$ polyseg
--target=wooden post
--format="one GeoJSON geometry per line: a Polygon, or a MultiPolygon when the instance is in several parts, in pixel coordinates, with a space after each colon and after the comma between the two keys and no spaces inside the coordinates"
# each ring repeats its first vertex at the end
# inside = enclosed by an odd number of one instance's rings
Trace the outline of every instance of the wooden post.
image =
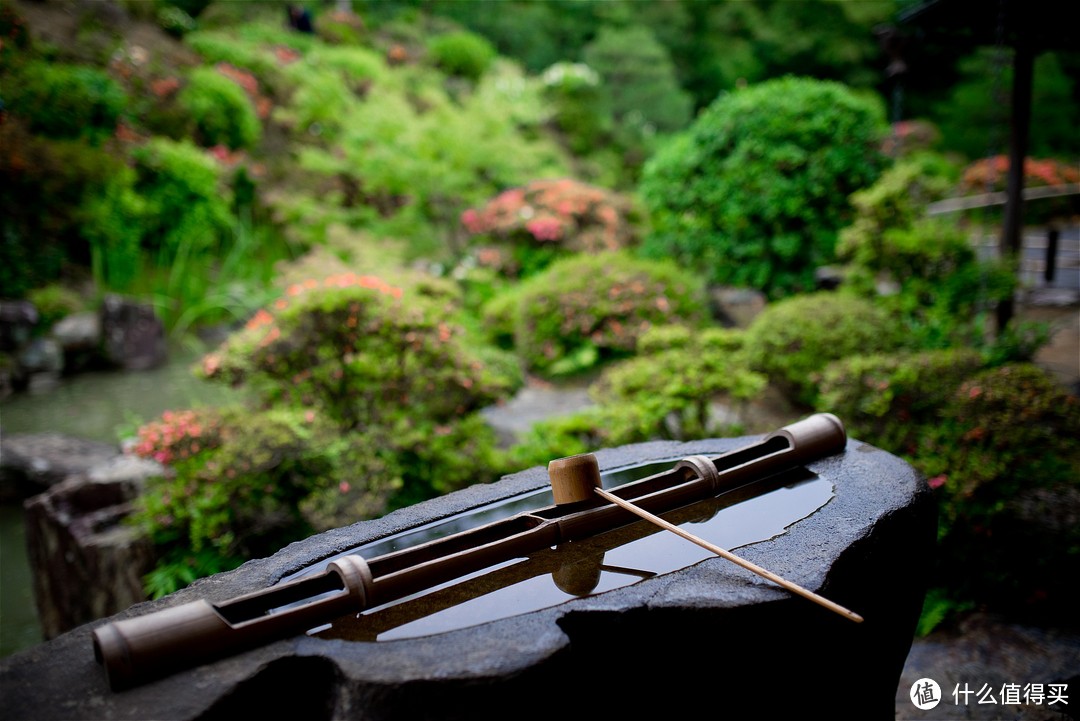
{"type": "MultiPolygon", "coordinates": [[[[1014,65],[1011,110],[1011,122],[1009,162],[1004,223],[999,248],[1002,261],[1014,265],[1018,262],[1022,244],[1024,168],[1024,161],[1027,154],[1029,135],[1032,92],[1034,51],[1021,28],[1014,52],[1014,65]]],[[[1014,315],[1014,299],[1010,297],[1001,301],[997,309],[997,328],[999,333],[1004,330],[1014,315]]]]}

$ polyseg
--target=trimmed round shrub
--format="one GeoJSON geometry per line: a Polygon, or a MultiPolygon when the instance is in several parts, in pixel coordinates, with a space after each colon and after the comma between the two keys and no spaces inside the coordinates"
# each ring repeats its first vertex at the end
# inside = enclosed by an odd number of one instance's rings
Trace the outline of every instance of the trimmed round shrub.
{"type": "Polygon", "coordinates": [[[666,326],[649,329],[638,341],[638,355],[608,368],[590,390],[590,394],[598,403],[612,411],[612,424],[618,444],[661,438],[685,440],[721,435],[730,430],[712,418],[712,406],[719,400],[736,403],[750,400],[760,394],[768,383],[765,376],[750,370],[744,360],[744,332],[736,329],[718,328],[693,329],[683,326],[666,326]]]}
{"type": "Polygon", "coordinates": [[[759,288],[775,298],[814,288],[814,269],[833,261],[838,231],[847,224],[851,213],[848,196],[874,182],[887,161],[878,148],[888,131],[881,104],[834,82],[788,76],[724,94],[703,112],[686,132],[664,146],[644,165],[640,192],[651,217],[653,229],[645,242],[646,251],[658,257],[673,257],[688,267],[708,269],[713,283],[759,288]]]}
{"type": "Polygon", "coordinates": [[[890,316],[871,302],[852,295],[829,292],[819,292],[788,298],[769,305],[747,328],[746,347],[749,361],[754,369],[762,372],[793,401],[813,406],[817,398],[820,374],[830,362],[858,354],[883,353],[900,348],[901,336],[890,316]]]}
{"type": "Polygon", "coordinates": [[[701,282],[671,263],[647,261],[635,258],[624,252],[606,252],[561,259],[503,296],[498,296],[486,306],[485,321],[498,332],[512,328],[514,346],[528,368],[545,375],[563,375],[583,370],[605,360],[634,353],[639,336],[653,326],[677,323],[695,324],[703,321],[707,313],[701,282]]]}
{"type": "Polygon", "coordinates": [[[221,348],[204,359],[201,372],[208,377],[252,387],[269,407],[281,404],[304,407],[331,417],[337,426],[347,431],[388,424],[402,416],[442,422],[467,415],[511,393],[519,382],[509,362],[488,351],[446,309],[446,300],[406,292],[376,277],[347,273],[290,285],[284,296],[252,317],[243,330],[231,336],[221,348]]]}
{"type": "Polygon", "coordinates": [[[234,149],[255,147],[261,138],[262,127],[255,108],[244,89],[234,81],[215,69],[207,67],[197,67],[190,72],[187,85],[178,94],[178,102],[193,119],[195,134],[204,146],[222,145],[234,149]]]}
{"type": "Polygon", "coordinates": [[[764,376],[748,369],[743,356],[743,331],[723,328],[694,328],[681,325],[654,326],[638,340],[638,354],[608,367],[588,391],[597,404],[578,412],[537,422],[508,452],[509,461],[514,469],[546,464],[550,459],[593,451],[597,448],[661,439],[687,440],[722,435],[739,435],[744,431],[741,426],[728,424],[713,413],[714,403],[737,404],[755,399],[768,383],[764,376]]]}
{"type": "Polygon", "coordinates": [[[449,74],[475,81],[479,80],[497,56],[497,52],[494,46],[482,36],[466,31],[460,31],[437,36],[428,43],[428,51],[437,66],[449,74]]]}

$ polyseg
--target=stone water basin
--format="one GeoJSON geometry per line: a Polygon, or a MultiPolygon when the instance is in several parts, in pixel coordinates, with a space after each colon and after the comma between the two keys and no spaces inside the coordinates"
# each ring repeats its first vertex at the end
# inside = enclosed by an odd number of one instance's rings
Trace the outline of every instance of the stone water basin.
{"type": "MultiPolygon", "coordinates": [[[[550,718],[554,708],[563,718],[700,718],[704,709],[721,718],[801,718],[818,711],[833,719],[895,721],[895,694],[924,596],[926,560],[933,551],[937,514],[926,481],[903,460],[849,437],[845,450],[805,465],[812,477],[785,479],[770,498],[821,492],[771,529],[754,529],[758,542],[722,536],[737,526],[729,511],[749,514],[754,502],[708,508],[688,507],[683,527],[737,551],[738,555],[864,616],[858,625],[792,594],[720,557],[686,556],[670,560],[677,570],[662,572],[667,552],[709,555],[692,544],[634,522],[607,540],[598,537],[573,548],[580,575],[552,549],[542,549],[516,565],[485,569],[475,577],[378,610],[360,626],[332,625],[313,634],[301,633],[120,692],[113,692],[93,654],[92,633],[99,626],[201,600],[217,603],[266,589],[342,554],[373,551],[376,543],[404,543],[419,529],[449,532],[479,509],[493,510],[520,501],[542,504],[549,485],[545,467],[537,467],[294,543],[269,556],[198,582],[170,596],[80,627],[27,651],[0,660],[0,692],[8,719],[200,719],[271,718],[471,721],[550,718]],[[500,608],[510,608],[496,593],[528,578],[555,588],[554,573],[571,593],[539,600],[540,609],[485,621],[455,616],[493,597],[500,608]],[[651,555],[633,545],[641,542],[665,546],[651,555]]],[[[686,443],[655,442],[597,450],[600,470],[625,469],[697,454],[714,455],[746,446],[758,437],[708,439],[686,443]]]]}

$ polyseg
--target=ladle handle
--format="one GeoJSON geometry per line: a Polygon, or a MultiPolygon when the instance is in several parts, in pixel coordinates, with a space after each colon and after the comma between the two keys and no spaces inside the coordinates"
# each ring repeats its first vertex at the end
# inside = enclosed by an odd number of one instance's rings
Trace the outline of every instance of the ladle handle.
{"type": "Polygon", "coordinates": [[[836,613],[857,623],[862,623],[863,617],[844,607],[794,583],[703,539],[691,534],[680,527],[661,518],[600,488],[595,488],[595,492],[615,504],[732,562],[836,613]]]}

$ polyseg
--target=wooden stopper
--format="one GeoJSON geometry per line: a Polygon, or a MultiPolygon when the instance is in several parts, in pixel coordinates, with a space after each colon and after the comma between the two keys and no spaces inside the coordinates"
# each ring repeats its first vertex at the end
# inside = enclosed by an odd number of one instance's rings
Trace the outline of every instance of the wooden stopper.
{"type": "Polygon", "coordinates": [[[581,454],[553,460],[547,466],[555,504],[560,505],[595,499],[594,489],[601,487],[602,483],[597,459],[593,454],[581,454]]]}

